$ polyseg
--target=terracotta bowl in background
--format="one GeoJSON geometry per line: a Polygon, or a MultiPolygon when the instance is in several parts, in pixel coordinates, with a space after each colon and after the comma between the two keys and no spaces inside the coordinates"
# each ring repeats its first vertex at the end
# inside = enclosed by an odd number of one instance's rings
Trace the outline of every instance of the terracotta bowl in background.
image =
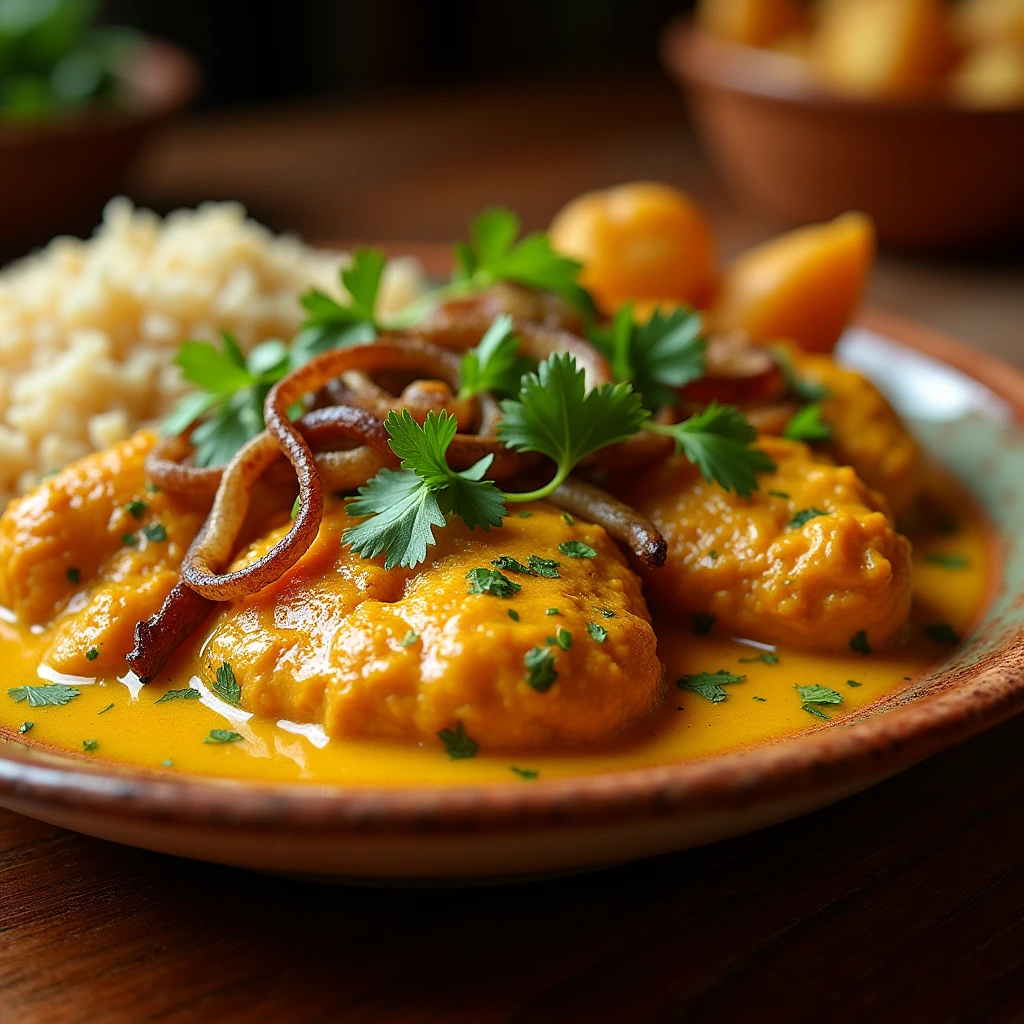
{"type": "Polygon", "coordinates": [[[661,47],[663,63],[682,86],[707,147],[727,181],[738,195],[769,213],[794,224],[829,219],[848,209],[862,210],[874,219],[881,242],[901,247],[950,249],[991,243],[1024,230],[1024,109],[969,109],[933,100],[863,99],[834,95],[815,86],[787,55],[726,42],[692,28],[687,19],[677,19],[666,28],[661,47]]]}
{"type": "Polygon", "coordinates": [[[116,109],[98,107],[78,115],[42,122],[10,124],[0,122],[0,193],[5,197],[0,207],[0,235],[5,245],[23,241],[37,241],[85,220],[93,223],[103,203],[115,192],[127,168],[152,130],[164,119],[183,108],[195,95],[201,78],[198,66],[185,51],[164,42],[148,41],[123,68],[124,104],[116,109]]]}

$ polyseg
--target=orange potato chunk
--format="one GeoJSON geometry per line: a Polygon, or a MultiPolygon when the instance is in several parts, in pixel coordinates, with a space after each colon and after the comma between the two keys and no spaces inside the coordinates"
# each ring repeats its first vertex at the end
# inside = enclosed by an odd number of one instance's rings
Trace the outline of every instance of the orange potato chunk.
{"type": "Polygon", "coordinates": [[[612,312],[629,299],[647,299],[700,304],[708,297],[716,276],[716,256],[711,230],[702,212],[686,194],[664,183],[637,182],[581,195],[567,204],[555,217],[548,232],[554,248],[582,263],[581,283],[591,291],[601,310],[612,312]]]}
{"type": "Polygon", "coordinates": [[[723,38],[742,44],[762,47],[771,45],[782,37],[799,31],[807,26],[808,20],[805,10],[797,0],[701,0],[697,8],[695,20],[701,28],[723,38]]]}
{"type": "Polygon", "coordinates": [[[821,80],[838,90],[861,95],[914,94],[932,90],[955,63],[957,51],[943,0],[825,0],[820,9],[820,20],[814,43],[812,58],[821,80]]]}
{"type": "Polygon", "coordinates": [[[727,267],[710,317],[713,327],[720,330],[744,330],[759,343],[788,338],[807,351],[830,352],[858,304],[874,258],[874,232],[871,220],[863,214],[850,212],[824,224],[803,227],[781,235],[747,251],[727,267]]]}

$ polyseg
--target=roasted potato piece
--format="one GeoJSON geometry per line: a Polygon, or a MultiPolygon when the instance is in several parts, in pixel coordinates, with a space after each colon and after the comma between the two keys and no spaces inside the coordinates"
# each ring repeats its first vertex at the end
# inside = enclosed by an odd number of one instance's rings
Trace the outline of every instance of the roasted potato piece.
{"type": "Polygon", "coordinates": [[[808,351],[830,352],[859,302],[874,256],[874,231],[870,219],[859,213],[847,213],[828,223],[799,228],[776,237],[741,254],[726,269],[709,319],[713,327],[721,331],[744,330],[756,341],[766,342],[787,338],[808,351]]]}
{"type": "Polygon", "coordinates": [[[703,213],[687,195],[665,183],[637,182],[581,195],[567,204],[555,217],[548,231],[554,248],[582,263],[581,283],[590,290],[602,311],[612,312],[629,299],[666,300],[670,302],[698,305],[705,301],[713,285],[716,272],[715,249],[711,231],[703,213]]]}
{"type": "Polygon", "coordinates": [[[660,529],[669,543],[668,559],[663,569],[641,572],[653,610],[686,620],[689,614],[712,615],[718,627],[731,634],[767,642],[825,651],[849,650],[850,640],[863,631],[870,646],[878,647],[897,639],[903,630],[911,604],[911,544],[894,528],[884,497],[868,488],[848,466],[836,466],[801,443],[766,437],[759,444],[776,463],[776,471],[759,477],[760,488],[748,501],[705,481],[691,464],[678,457],[617,486],[660,529]]]}
{"type": "Polygon", "coordinates": [[[819,9],[819,22],[813,45],[812,60],[821,80],[837,90],[861,95],[910,94],[933,91],[955,62],[957,52],[943,0],[824,0],[819,9]]]}

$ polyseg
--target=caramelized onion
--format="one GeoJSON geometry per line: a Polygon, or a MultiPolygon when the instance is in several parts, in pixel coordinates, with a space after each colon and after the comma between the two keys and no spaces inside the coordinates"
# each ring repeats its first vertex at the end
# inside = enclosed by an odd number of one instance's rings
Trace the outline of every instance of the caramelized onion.
{"type": "Polygon", "coordinates": [[[602,526],[609,535],[627,547],[643,565],[652,568],[663,567],[667,556],[667,543],[656,527],[637,511],[596,486],[571,475],[547,500],[573,514],[602,526]]]}
{"type": "Polygon", "coordinates": [[[142,683],[149,683],[163,669],[173,655],[188,638],[205,620],[216,606],[216,602],[208,600],[179,582],[171,590],[159,611],[149,619],[136,624],[134,635],[134,647],[126,659],[131,669],[142,683]]]}

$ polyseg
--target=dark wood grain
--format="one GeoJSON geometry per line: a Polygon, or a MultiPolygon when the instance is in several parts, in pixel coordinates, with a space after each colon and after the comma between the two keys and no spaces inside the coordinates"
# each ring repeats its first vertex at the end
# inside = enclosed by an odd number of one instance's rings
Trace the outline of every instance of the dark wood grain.
{"type": "MultiPolygon", "coordinates": [[[[122,1021],[472,1022],[623,1021],[1011,1021],[1024,1019],[1024,721],[1019,719],[835,807],[782,826],[708,848],[583,876],[497,889],[405,890],[322,887],[132,851],[0,812],[0,1022],[7,1024],[122,1021]]],[[[708,206],[728,253],[768,233],[774,226],[731,205],[700,160],[673,91],[652,77],[618,82],[564,82],[469,96],[432,96],[361,108],[310,107],[209,118],[172,129],[139,169],[132,192],[161,209],[210,197],[239,197],[271,225],[315,237],[450,238],[473,209],[498,200],[518,207],[529,225],[543,225],[564,199],[584,188],[642,176],[676,180],[708,206]]],[[[1009,251],[980,259],[931,261],[885,256],[873,287],[874,301],[967,338],[1019,363],[1024,288],[1019,254],[1009,251]]]]}

